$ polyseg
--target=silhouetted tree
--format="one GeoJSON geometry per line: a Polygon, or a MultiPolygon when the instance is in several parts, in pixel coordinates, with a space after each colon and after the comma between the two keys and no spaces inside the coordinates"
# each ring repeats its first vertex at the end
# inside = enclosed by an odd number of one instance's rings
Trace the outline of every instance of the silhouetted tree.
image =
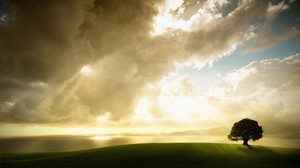
{"type": "Polygon", "coordinates": [[[262,138],[263,131],[261,126],[259,126],[257,121],[246,118],[240,121],[235,123],[232,128],[230,133],[228,136],[229,140],[233,141],[244,140],[243,145],[247,145],[248,147],[248,142],[249,140],[253,140],[254,141],[259,139],[262,138]]]}

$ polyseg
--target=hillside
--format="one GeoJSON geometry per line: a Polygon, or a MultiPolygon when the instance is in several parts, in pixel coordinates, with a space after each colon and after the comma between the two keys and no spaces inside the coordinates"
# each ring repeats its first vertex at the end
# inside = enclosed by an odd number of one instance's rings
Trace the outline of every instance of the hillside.
{"type": "Polygon", "coordinates": [[[94,149],[81,151],[54,153],[23,153],[1,154],[0,166],[1,168],[12,167],[30,167],[37,168],[39,167],[48,168],[73,167],[71,168],[82,167],[127,168],[127,167],[138,168],[138,167],[147,168],[157,167],[158,168],[190,168],[213,167],[253,167],[257,168],[260,167],[264,168],[271,167],[284,167],[291,168],[289,167],[300,168],[300,150],[257,146],[247,147],[241,145],[227,144],[201,143],[158,143],[156,144],[143,144],[127,145],[94,149]]]}

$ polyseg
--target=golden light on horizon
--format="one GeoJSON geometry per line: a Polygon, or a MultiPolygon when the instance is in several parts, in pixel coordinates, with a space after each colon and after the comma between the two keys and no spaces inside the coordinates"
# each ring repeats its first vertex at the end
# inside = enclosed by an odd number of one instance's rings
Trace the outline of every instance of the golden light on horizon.
{"type": "Polygon", "coordinates": [[[102,135],[99,135],[91,137],[91,139],[99,141],[106,141],[111,139],[113,138],[108,136],[102,135]]]}

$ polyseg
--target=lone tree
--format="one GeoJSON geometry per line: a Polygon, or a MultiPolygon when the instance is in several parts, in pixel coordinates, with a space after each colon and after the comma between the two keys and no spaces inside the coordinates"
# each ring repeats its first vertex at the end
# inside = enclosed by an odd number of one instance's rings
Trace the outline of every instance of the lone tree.
{"type": "Polygon", "coordinates": [[[234,141],[242,140],[244,141],[243,144],[244,145],[248,146],[248,141],[251,140],[255,141],[261,138],[262,138],[263,131],[261,126],[259,126],[257,121],[246,118],[245,118],[234,124],[230,133],[228,136],[229,140],[234,141]]]}

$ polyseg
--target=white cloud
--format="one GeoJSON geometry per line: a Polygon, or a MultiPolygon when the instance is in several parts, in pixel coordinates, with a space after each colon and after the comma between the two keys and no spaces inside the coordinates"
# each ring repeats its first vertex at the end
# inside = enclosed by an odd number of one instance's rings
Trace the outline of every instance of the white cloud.
{"type": "MultiPolygon", "coordinates": [[[[242,68],[228,74],[215,83],[210,93],[211,95],[211,101],[217,109],[232,118],[230,119],[244,117],[246,116],[260,119],[270,126],[274,121],[274,123],[288,119],[290,122],[289,124],[292,129],[296,129],[299,127],[298,122],[294,122],[300,119],[300,111],[299,113],[300,105],[300,99],[299,95],[300,91],[300,53],[283,59],[272,59],[254,62],[242,68]]],[[[281,127],[279,125],[274,127],[274,129],[281,127]]],[[[282,125],[284,128],[286,125],[282,125]]]]}

